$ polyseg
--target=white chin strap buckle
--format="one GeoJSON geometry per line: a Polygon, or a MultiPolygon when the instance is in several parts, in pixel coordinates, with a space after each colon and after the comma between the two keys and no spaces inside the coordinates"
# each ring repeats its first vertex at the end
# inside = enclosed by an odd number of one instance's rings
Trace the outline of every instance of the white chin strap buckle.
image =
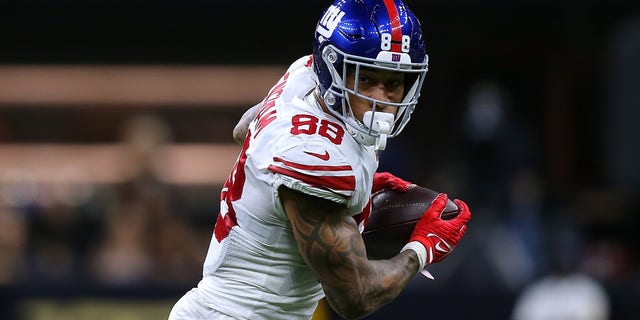
{"type": "Polygon", "coordinates": [[[376,131],[379,135],[376,139],[375,146],[376,150],[384,150],[386,146],[388,134],[390,133],[393,127],[395,118],[393,113],[379,112],[368,111],[364,113],[363,119],[363,123],[369,128],[373,131],[376,131]]]}

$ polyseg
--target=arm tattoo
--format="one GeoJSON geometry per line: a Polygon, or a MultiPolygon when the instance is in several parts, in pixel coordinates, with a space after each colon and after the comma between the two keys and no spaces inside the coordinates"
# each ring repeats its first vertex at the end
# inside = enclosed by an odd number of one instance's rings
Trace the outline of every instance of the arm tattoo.
{"type": "Polygon", "coordinates": [[[374,311],[397,296],[415,273],[418,265],[415,255],[408,252],[403,253],[389,260],[374,261],[367,259],[365,246],[354,220],[349,216],[345,208],[330,201],[289,191],[284,194],[294,194],[295,201],[287,203],[286,209],[302,255],[318,276],[326,293],[327,300],[335,310],[344,315],[364,315],[374,311]]]}

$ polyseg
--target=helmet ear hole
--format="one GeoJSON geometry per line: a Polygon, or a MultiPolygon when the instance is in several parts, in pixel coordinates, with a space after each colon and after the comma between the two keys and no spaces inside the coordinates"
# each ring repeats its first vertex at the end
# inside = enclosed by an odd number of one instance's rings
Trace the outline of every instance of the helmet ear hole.
{"type": "Polygon", "coordinates": [[[329,63],[334,64],[337,62],[338,58],[338,54],[330,47],[326,47],[324,51],[324,55],[326,58],[329,63]]]}
{"type": "Polygon", "coordinates": [[[329,106],[329,107],[333,109],[335,104],[336,104],[336,98],[334,94],[330,92],[326,92],[324,95],[324,100],[329,106]]]}

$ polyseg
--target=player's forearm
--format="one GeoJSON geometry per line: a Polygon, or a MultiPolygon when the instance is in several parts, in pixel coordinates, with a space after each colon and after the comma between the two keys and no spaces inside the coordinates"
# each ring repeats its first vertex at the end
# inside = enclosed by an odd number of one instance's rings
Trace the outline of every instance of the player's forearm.
{"type": "Polygon", "coordinates": [[[239,121],[236,125],[233,130],[233,138],[237,143],[242,144],[245,138],[248,131],[249,124],[255,117],[262,103],[258,103],[249,109],[244,113],[239,121]]]}
{"type": "Polygon", "coordinates": [[[298,240],[301,252],[320,279],[328,301],[334,310],[346,319],[357,319],[373,312],[392,300],[399,294],[413,275],[418,271],[419,265],[416,254],[412,252],[403,252],[389,260],[368,260],[366,253],[366,249],[355,222],[351,217],[342,217],[327,215],[320,215],[322,222],[305,219],[301,216],[294,220],[292,224],[298,240]]]}
{"type": "Polygon", "coordinates": [[[332,285],[331,280],[324,280],[323,285],[327,300],[335,311],[345,318],[350,319],[357,319],[365,316],[377,310],[397,297],[409,281],[415,274],[419,266],[415,254],[404,252],[389,260],[372,260],[360,261],[361,265],[352,274],[352,280],[348,282],[338,282],[332,285]]]}
{"type": "Polygon", "coordinates": [[[334,310],[346,319],[356,319],[371,313],[390,301],[398,295],[412,276],[418,271],[419,265],[415,253],[409,251],[401,253],[389,260],[371,260],[367,258],[365,245],[354,219],[348,215],[346,208],[326,200],[302,194],[281,187],[280,197],[291,224],[301,255],[317,275],[325,291],[328,301],[334,310]]]}

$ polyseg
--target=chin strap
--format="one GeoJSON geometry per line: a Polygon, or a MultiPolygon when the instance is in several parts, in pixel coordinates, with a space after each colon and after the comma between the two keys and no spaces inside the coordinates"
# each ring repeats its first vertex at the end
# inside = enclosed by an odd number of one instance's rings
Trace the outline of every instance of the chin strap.
{"type": "Polygon", "coordinates": [[[393,127],[395,118],[394,114],[383,112],[378,112],[368,111],[364,113],[363,122],[367,127],[373,131],[377,131],[379,135],[375,141],[375,150],[384,150],[386,147],[388,135],[391,131],[393,127]]]}
{"type": "Polygon", "coordinates": [[[375,150],[384,150],[386,147],[388,134],[382,134],[382,132],[378,138],[376,138],[375,146],[375,150]]]}

